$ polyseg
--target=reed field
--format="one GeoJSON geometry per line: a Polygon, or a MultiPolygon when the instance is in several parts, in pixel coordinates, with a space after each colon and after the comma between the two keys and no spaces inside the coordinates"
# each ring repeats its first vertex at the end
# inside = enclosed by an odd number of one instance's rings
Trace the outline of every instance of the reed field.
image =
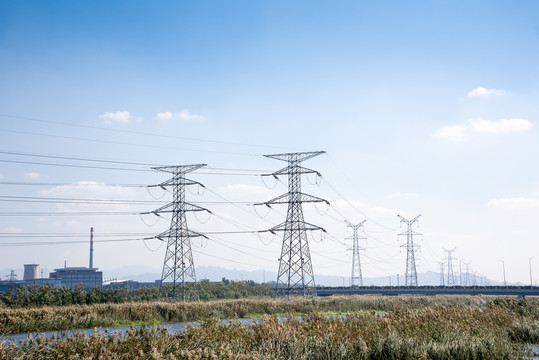
{"type": "Polygon", "coordinates": [[[32,322],[31,318],[49,318],[51,326],[55,316],[76,319],[80,316],[138,318],[156,321],[157,314],[168,320],[202,320],[199,326],[189,326],[185,331],[173,334],[158,326],[132,328],[124,334],[113,333],[85,335],[81,333],[61,339],[30,338],[19,345],[0,344],[0,360],[9,359],[523,359],[526,355],[524,344],[539,343],[539,300],[477,297],[397,297],[352,296],[340,297],[284,300],[258,299],[226,300],[181,304],[145,303],[52,307],[28,309],[0,309],[3,329],[10,328],[5,319],[32,322]],[[251,314],[277,314],[289,313],[285,318],[265,315],[257,324],[219,323],[218,318],[242,317],[251,314]],[[344,313],[348,316],[325,315],[320,313],[344,313]],[[304,314],[301,318],[291,314],[304,314]]]}
{"type": "Polygon", "coordinates": [[[302,299],[274,299],[267,297],[253,297],[242,299],[231,299],[181,303],[173,304],[159,301],[83,305],[27,307],[23,308],[0,307],[0,334],[11,334],[42,331],[50,331],[138,324],[153,324],[198,321],[212,318],[223,319],[230,319],[268,315],[304,314],[323,312],[342,314],[364,311],[378,311],[385,312],[400,308],[422,309],[435,306],[465,305],[470,306],[480,306],[487,303],[487,298],[463,296],[409,297],[354,296],[302,299]]]}

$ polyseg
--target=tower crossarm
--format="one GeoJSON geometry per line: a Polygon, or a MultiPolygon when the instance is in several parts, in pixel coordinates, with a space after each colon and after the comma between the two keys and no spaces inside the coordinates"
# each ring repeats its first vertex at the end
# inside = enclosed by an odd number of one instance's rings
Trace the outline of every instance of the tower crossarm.
{"type": "Polygon", "coordinates": [[[363,220],[363,221],[356,225],[354,225],[350,222],[347,220],[345,220],[345,222],[347,225],[355,230],[361,228],[363,225],[367,220],[363,220]]]}
{"type": "Polygon", "coordinates": [[[164,231],[154,237],[158,239],[164,241],[170,237],[172,236],[176,236],[177,233],[181,231],[183,236],[186,237],[192,238],[197,237],[202,237],[206,238],[208,237],[204,235],[197,232],[185,229],[173,229],[175,228],[164,231]]]}
{"type": "Polygon", "coordinates": [[[406,232],[402,232],[398,234],[398,236],[413,235],[422,235],[422,233],[417,232],[413,231],[407,232],[409,231],[404,231],[406,232]]]}
{"type": "Polygon", "coordinates": [[[408,248],[414,251],[417,249],[420,249],[421,246],[413,244],[407,245],[408,244],[404,244],[399,246],[402,248],[408,248]]]}
{"type": "MultiPolygon", "coordinates": [[[[324,202],[329,205],[331,204],[326,200],[318,197],[303,193],[299,193],[298,199],[292,202],[297,203],[309,203],[324,202]]],[[[275,204],[290,204],[290,193],[286,193],[263,203],[258,203],[254,205],[264,205],[269,206],[275,204]]]]}
{"type": "Polygon", "coordinates": [[[400,218],[401,222],[404,222],[408,224],[411,224],[415,222],[419,219],[420,216],[421,218],[421,214],[418,215],[411,220],[408,220],[401,216],[402,215],[396,215],[400,218]]]}
{"type": "Polygon", "coordinates": [[[178,205],[174,203],[170,203],[168,204],[163,206],[155,210],[150,212],[142,213],[143,214],[150,214],[167,213],[178,212],[176,213],[185,212],[202,211],[206,211],[211,214],[213,213],[209,210],[205,208],[192,204],[188,203],[184,203],[184,206],[180,207],[176,206],[178,205]]]}
{"type": "Polygon", "coordinates": [[[157,185],[151,185],[147,187],[159,187],[163,188],[167,186],[182,185],[186,186],[193,185],[198,185],[204,188],[206,187],[201,183],[196,181],[181,177],[177,177],[170,179],[161,183],[157,185]]]}
{"type": "Polygon", "coordinates": [[[276,177],[280,175],[301,174],[305,174],[314,173],[321,177],[321,175],[318,171],[307,168],[298,165],[296,166],[288,166],[282,169],[272,173],[268,174],[262,174],[262,176],[271,176],[276,177]]]}
{"type": "Polygon", "coordinates": [[[304,161],[320,155],[325,153],[325,151],[317,151],[313,152],[308,152],[290,153],[274,154],[264,155],[265,157],[283,161],[295,161],[299,162],[300,161],[304,161]]]}
{"type": "Polygon", "coordinates": [[[328,232],[323,228],[309,223],[304,221],[299,222],[300,225],[296,228],[297,227],[290,227],[289,223],[285,222],[271,228],[272,229],[266,230],[274,234],[279,231],[299,231],[303,230],[308,231],[313,231],[320,230],[324,232],[328,232]]]}
{"type": "Polygon", "coordinates": [[[152,167],[153,171],[154,170],[171,173],[174,174],[179,174],[177,173],[185,174],[194,171],[207,165],[208,164],[195,164],[191,165],[186,165],[170,166],[152,167]]]}

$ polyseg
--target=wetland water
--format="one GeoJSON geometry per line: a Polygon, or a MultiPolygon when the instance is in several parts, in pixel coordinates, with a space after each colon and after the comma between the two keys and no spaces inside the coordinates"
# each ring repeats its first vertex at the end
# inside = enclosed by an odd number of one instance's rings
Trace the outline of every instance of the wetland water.
{"type": "MultiPolygon", "coordinates": [[[[35,337],[43,335],[48,338],[55,336],[59,338],[66,337],[76,333],[85,333],[89,335],[96,333],[124,333],[132,327],[130,326],[123,326],[121,327],[107,327],[103,328],[81,329],[62,331],[54,331],[16,334],[12,335],[0,336],[0,342],[6,341],[7,343],[20,344],[18,343],[25,340],[30,336],[35,337]]],[[[156,325],[166,329],[171,333],[175,333],[183,331],[190,326],[197,326],[200,322],[187,322],[185,323],[180,323],[160,324],[156,325]]],[[[251,325],[259,322],[261,318],[242,318],[240,319],[236,319],[220,320],[219,323],[251,325]]],[[[529,345],[529,347],[536,355],[526,359],[539,360],[539,345],[529,345]]],[[[140,328],[144,326],[152,326],[150,325],[138,325],[134,328],[140,328]]],[[[280,320],[287,318],[285,317],[279,317],[280,320]]],[[[346,316],[344,315],[332,315],[335,316],[346,316]]]]}
{"type": "MultiPolygon", "coordinates": [[[[49,338],[53,336],[62,337],[66,337],[76,333],[85,333],[89,335],[93,334],[94,332],[99,333],[124,333],[132,327],[130,326],[123,326],[119,327],[110,327],[86,329],[79,329],[60,331],[37,332],[33,333],[25,333],[10,335],[0,336],[0,342],[5,341],[9,343],[13,343],[18,344],[19,342],[28,338],[28,336],[36,337],[43,334],[45,337],[49,338]]],[[[155,325],[167,329],[170,333],[174,333],[183,331],[190,326],[195,326],[199,324],[198,322],[188,322],[184,323],[179,323],[161,324],[155,325]]],[[[235,323],[249,325],[259,322],[260,318],[242,318],[240,319],[219,320],[220,323],[235,323]]],[[[140,328],[144,326],[152,326],[150,325],[138,325],[134,328],[140,328]]]]}

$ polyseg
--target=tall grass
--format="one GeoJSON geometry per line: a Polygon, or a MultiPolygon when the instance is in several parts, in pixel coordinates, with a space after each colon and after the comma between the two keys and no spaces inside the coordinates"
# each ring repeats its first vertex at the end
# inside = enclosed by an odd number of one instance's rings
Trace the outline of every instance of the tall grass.
{"type": "Polygon", "coordinates": [[[346,317],[335,317],[311,314],[300,319],[292,316],[284,320],[273,317],[264,317],[260,323],[247,326],[236,324],[223,324],[211,319],[180,333],[172,334],[159,327],[132,329],[125,334],[77,334],[62,340],[40,338],[27,340],[19,346],[0,345],[0,359],[95,359],[99,358],[108,359],[523,359],[525,354],[522,346],[515,342],[510,333],[516,322],[531,321],[529,317],[516,316],[514,311],[494,306],[484,309],[462,305],[436,306],[421,310],[398,308],[382,316],[366,313],[352,314],[346,317]]]}
{"type": "Polygon", "coordinates": [[[487,304],[487,299],[483,297],[459,297],[449,296],[427,297],[393,297],[371,296],[342,296],[336,297],[303,299],[277,300],[266,298],[251,298],[232,300],[219,300],[191,303],[139,302],[116,304],[106,304],[59,306],[54,307],[48,306],[25,308],[0,308],[0,334],[11,334],[28,332],[49,331],[99,327],[106,327],[136,323],[154,324],[163,323],[197,321],[212,318],[242,318],[250,315],[297,314],[305,314],[317,312],[327,312],[346,313],[362,311],[381,311],[385,312],[400,308],[422,309],[435,306],[449,306],[454,305],[479,306],[487,304]]]}

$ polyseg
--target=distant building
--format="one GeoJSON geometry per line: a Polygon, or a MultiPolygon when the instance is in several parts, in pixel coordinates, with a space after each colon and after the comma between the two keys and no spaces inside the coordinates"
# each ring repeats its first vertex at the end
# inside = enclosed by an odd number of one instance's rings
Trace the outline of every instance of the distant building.
{"type": "Polygon", "coordinates": [[[51,278],[36,278],[38,279],[26,280],[25,281],[25,286],[34,286],[32,285],[40,286],[61,287],[62,285],[61,281],[59,279],[51,278]]]}
{"type": "Polygon", "coordinates": [[[140,282],[132,280],[119,280],[121,281],[116,281],[112,282],[107,286],[113,289],[128,288],[126,289],[134,290],[142,288],[148,288],[159,287],[160,285],[160,280],[155,280],[155,282],[140,282]]]}
{"type": "Polygon", "coordinates": [[[49,277],[52,279],[56,279],[59,280],[62,286],[73,287],[80,285],[85,289],[89,289],[95,287],[102,287],[103,279],[102,272],[96,268],[74,267],[66,267],[57,269],[50,273],[49,277]]]}
{"type": "Polygon", "coordinates": [[[24,264],[24,271],[23,280],[33,280],[39,278],[39,264],[24,264]]]}

